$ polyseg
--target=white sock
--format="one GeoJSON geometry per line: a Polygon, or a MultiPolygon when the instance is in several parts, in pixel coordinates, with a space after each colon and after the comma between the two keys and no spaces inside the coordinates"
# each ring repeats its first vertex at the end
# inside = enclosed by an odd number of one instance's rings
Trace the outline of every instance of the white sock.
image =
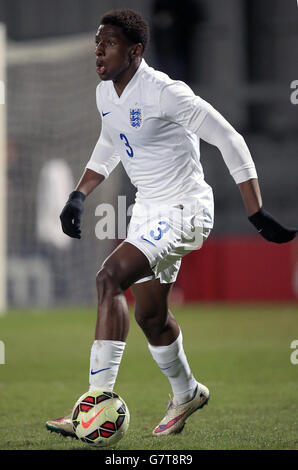
{"type": "Polygon", "coordinates": [[[174,399],[177,404],[182,404],[192,399],[195,390],[197,386],[197,382],[194,378],[192,374],[184,351],[182,342],[183,340],[181,330],[178,337],[174,342],[167,346],[153,346],[148,343],[149,349],[154,359],[162,371],[164,375],[168,377],[174,394],[174,399]]]}
{"type": "Polygon", "coordinates": [[[103,389],[106,391],[112,391],[117,377],[119,367],[126,343],[121,341],[103,340],[95,340],[91,348],[90,361],[89,383],[90,385],[89,390],[98,389],[103,389]]]}

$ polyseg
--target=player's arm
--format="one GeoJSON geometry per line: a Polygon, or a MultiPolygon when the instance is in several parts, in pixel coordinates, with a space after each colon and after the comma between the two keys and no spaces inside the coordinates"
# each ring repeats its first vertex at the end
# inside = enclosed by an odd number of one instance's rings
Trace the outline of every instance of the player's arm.
{"type": "Polygon", "coordinates": [[[258,231],[266,240],[278,243],[284,243],[293,240],[297,233],[297,229],[293,229],[282,226],[277,220],[262,207],[262,202],[258,179],[252,179],[239,184],[238,184],[250,222],[255,226],[258,231]]]}
{"type": "Polygon", "coordinates": [[[76,190],[77,191],[81,192],[85,197],[92,193],[105,179],[104,175],[97,172],[86,167],[77,185],[76,190]]]}
{"type": "Polygon", "coordinates": [[[253,224],[262,237],[269,241],[277,243],[285,243],[294,239],[297,233],[297,229],[288,228],[279,223],[272,215],[263,208],[261,192],[258,181],[254,163],[247,146],[242,136],[213,108],[209,105],[205,116],[197,131],[197,135],[211,144],[217,146],[220,151],[231,174],[239,188],[248,216],[249,221],[253,224]]]}
{"type": "Polygon", "coordinates": [[[63,232],[73,238],[81,239],[81,233],[80,224],[81,218],[84,208],[84,202],[87,196],[107,178],[119,162],[119,158],[114,151],[114,147],[110,138],[104,128],[102,128],[102,132],[83,173],[74,191],[69,196],[69,198],[61,213],[60,218],[63,232]]]}
{"type": "Polygon", "coordinates": [[[252,216],[252,215],[260,210],[262,206],[262,198],[260,189],[258,179],[250,179],[238,184],[238,185],[246,210],[248,216],[252,216]]]}
{"type": "Polygon", "coordinates": [[[81,238],[81,233],[80,224],[81,218],[84,208],[84,202],[86,198],[105,178],[103,175],[87,168],[86,168],[83,173],[75,190],[71,193],[60,215],[60,219],[63,232],[67,235],[73,238],[81,238]]]}
{"type": "Polygon", "coordinates": [[[226,119],[208,103],[197,96],[185,85],[175,84],[166,87],[161,93],[160,102],[162,116],[179,124],[191,131],[208,143],[215,146],[219,149],[231,175],[238,186],[242,196],[249,220],[266,240],[278,243],[283,243],[291,240],[296,236],[297,230],[284,227],[270,214],[263,208],[260,188],[258,182],[256,169],[248,148],[242,136],[228,123],[226,119]]]}

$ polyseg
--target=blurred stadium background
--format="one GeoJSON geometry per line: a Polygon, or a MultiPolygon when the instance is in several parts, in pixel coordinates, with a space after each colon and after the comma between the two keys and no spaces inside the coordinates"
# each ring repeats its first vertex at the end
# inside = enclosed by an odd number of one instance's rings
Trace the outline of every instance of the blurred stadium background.
{"type": "MultiPolygon", "coordinates": [[[[0,105],[1,132],[6,132],[6,143],[2,134],[1,169],[1,285],[2,311],[14,307],[42,307],[94,305],[96,300],[95,275],[101,263],[115,245],[113,240],[97,240],[94,229],[98,219],[94,210],[99,203],[112,203],[117,213],[118,195],[127,195],[127,207],[134,201],[134,191],[120,165],[106,182],[88,199],[82,227],[84,235],[80,241],[69,239],[61,233],[58,216],[70,192],[80,176],[98,138],[101,124],[95,102],[95,90],[98,80],[95,70],[94,37],[101,14],[110,9],[124,7],[135,9],[143,14],[151,26],[151,44],[145,58],[149,64],[166,72],[174,78],[186,81],[194,91],[212,104],[244,135],[256,164],[266,208],[288,225],[297,225],[297,151],[298,147],[297,118],[298,108],[293,82],[297,80],[298,12],[296,0],[185,0],[181,1],[153,0],[25,0],[0,0],[2,80],[5,84],[5,104],[0,105]]],[[[185,258],[173,296],[176,302],[200,301],[298,301],[298,242],[283,246],[272,245],[262,240],[248,223],[239,193],[217,149],[201,143],[202,161],[207,182],[213,187],[215,198],[215,229],[205,247],[185,258]]]]}

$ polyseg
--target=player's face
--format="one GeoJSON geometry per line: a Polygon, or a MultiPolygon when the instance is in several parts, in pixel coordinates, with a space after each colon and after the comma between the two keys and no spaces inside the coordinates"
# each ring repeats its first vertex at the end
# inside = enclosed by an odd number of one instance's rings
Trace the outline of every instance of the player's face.
{"type": "Polygon", "coordinates": [[[95,52],[96,56],[96,69],[101,80],[112,80],[116,83],[131,65],[131,50],[133,46],[124,35],[120,27],[111,25],[100,25],[95,38],[96,46],[95,52]]]}

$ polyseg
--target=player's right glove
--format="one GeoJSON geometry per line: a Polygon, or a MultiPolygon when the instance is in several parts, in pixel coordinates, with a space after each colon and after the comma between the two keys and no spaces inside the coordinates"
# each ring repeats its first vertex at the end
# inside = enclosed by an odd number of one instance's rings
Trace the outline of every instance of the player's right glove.
{"type": "Polygon", "coordinates": [[[293,228],[288,228],[282,225],[269,213],[262,208],[258,212],[248,217],[249,221],[253,224],[262,237],[269,241],[274,242],[279,244],[288,242],[294,239],[296,235],[298,230],[293,228]]]}
{"type": "Polygon", "coordinates": [[[69,236],[73,238],[81,239],[80,221],[84,208],[84,201],[86,197],[82,192],[78,191],[73,191],[69,196],[69,198],[60,215],[60,218],[63,232],[69,236]]]}

